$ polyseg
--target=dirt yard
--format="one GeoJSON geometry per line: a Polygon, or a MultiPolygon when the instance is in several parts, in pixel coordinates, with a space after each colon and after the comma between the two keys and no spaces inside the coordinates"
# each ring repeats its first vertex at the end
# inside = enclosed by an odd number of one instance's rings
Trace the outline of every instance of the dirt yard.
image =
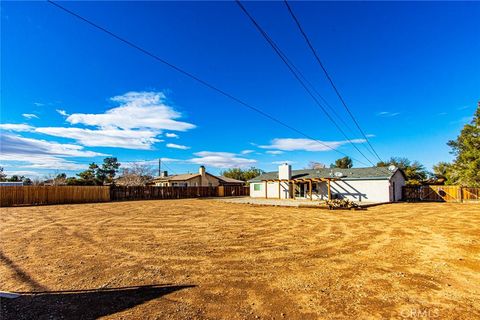
{"type": "Polygon", "coordinates": [[[2,208],[0,216],[0,290],[27,293],[20,297],[1,301],[1,319],[77,318],[90,319],[103,317],[111,319],[345,319],[385,318],[412,319],[480,319],[480,204],[397,204],[372,207],[365,211],[334,211],[300,208],[258,207],[211,200],[164,200],[152,201],[12,208],[2,208]]]}

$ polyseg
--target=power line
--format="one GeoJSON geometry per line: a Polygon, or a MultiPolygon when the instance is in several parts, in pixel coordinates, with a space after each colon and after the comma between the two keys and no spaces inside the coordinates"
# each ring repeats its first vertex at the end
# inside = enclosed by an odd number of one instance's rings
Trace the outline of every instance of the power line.
{"type": "Polygon", "coordinates": [[[299,75],[301,73],[296,67],[294,71],[294,69],[286,56],[279,48],[266,32],[253,17],[247,10],[239,0],[235,0],[241,9],[254,25],[260,33],[266,40],[271,46],[297,80],[312,98],[329,119],[342,134],[349,143],[369,162],[374,166],[376,165],[367,157],[365,155],[347,135],[344,131],[326,110],[320,102],[311,91],[299,75]]]}
{"type": "MultiPolygon", "coordinates": [[[[115,38],[120,41],[137,50],[168,66],[173,69],[211,89],[223,95],[249,109],[303,136],[320,144],[325,147],[343,155],[348,156],[347,154],[339,150],[333,148],[321,141],[287,124],[282,121],[277,119],[263,111],[247,103],[225,91],[201,79],[196,76],[148,51],[130,41],[123,38],[89,20],[51,0],[46,0],[51,4],[94,27],[115,38]]],[[[365,163],[352,157],[350,158],[362,164],[366,165],[365,163]]]]}
{"type": "Polygon", "coordinates": [[[283,0],[290,14],[295,22],[297,26],[304,38],[307,44],[324,73],[342,104],[365,139],[377,158],[382,161],[378,154],[369,140],[367,136],[361,128],[355,117],[348,106],[337,88],[328,72],[323,64],[320,59],[319,56],[313,46],[306,33],[302,27],[298,19],[294,13],[287,0],[283,0]]]}

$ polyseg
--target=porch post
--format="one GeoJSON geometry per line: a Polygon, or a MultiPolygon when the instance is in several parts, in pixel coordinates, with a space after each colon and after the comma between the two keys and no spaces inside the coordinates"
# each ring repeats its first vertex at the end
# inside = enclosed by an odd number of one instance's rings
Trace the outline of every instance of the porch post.
{"type": "Polygon", "coordinates": [[[331,200],[331,188],[330,184],[331,180],[329,179],[327,180],[328,186],[328,200],[331,200]]]}
{"type": "Polygon", "coordinates": [[[265,181],[265,198],[268,199],[267,188],[268,190],[268,183],[269,182],[265,181]]]}
{"type": "Polygon", "coordinates": [[[296,185],[295,181],[293,181],[292,184],[293,184],[292,193],[292,199],[295,199],[296,185]]]}
{"type": "Polygon", "coordinates": [[[281,199],[281,180],[279,180],[278,183],[278,198],[281,199]]]}
{"type": "Polygon", "coordinates": [[[311,201],[313,200],[312,193],[312,182],[313,181],[309,180],[309,196],[311,201]]]}

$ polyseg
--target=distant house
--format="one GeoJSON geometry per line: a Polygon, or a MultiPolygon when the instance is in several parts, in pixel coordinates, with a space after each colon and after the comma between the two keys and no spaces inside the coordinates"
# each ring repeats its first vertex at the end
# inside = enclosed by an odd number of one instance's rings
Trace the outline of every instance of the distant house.
{"type": "Polygon", "coordinates": [[[402,188],[405,184],[406,178],[402,170],[392,166],[388,168],[382,167],[352,168],[347,169],[333,168],[328,168],[301,170],[291,170],[291,165],[284,164],[279,166],[278,172],[268,172],[250,180],[250,196],[261,198],[292,199],[301,199],[322,200],[338,198],[346,198],[358,202],[394,202],[402,199],[402,188]]]}
{"type": "Polygon", "coordinates": [[[5,181],[7,182],[0,182],[0,186],[22,186],[25,184],[21,181],[17,182],[11,182],[5,181]]]}
{"type": "Polygon", "coordinates": [[[214,187],[219,186],[241,186],[246,185],[244,181],[229,178],[221,176],[217,176],[206,172],[205,167],[200,165],[198,173],[186,173],[182,174],[168,175],[167,171],[162,172],[161,176],[155,178],[150,181],[149,185],[161,186],[176,186],[180,187],[191,186],[210,186],[214,187]]]}

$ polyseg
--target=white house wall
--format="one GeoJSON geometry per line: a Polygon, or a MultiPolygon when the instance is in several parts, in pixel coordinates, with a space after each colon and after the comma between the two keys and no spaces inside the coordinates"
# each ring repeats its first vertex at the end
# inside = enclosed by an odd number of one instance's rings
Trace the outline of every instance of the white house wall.
{"type": "Polygon", "coordinates": [[[340,198],[346,198],[358,202],[390,202],[390,191],[389,189],[390,185],[389,180],[343,180],[341,181],[331,181],[331,189],[332,195],[338,194],[340,198]]]}
{"type": "MultiPolygon", "coordinates": [[[[265,182],[259,182],[255,183],[250,183],[250,197],[265,198],[265,182]],[[260,190],[255,190],[255,186],[256,184],[260,185],[260,190]]],[[[278,182],[267,182],[267,194],[268,198],[274,198],[279,199],[279,186],[278,182]]],[[[285,199],[289,198],[289,188],[287,182],[281,182],[280,187],[280,198],[285,199]]]]}
{"type": "MultiPolygon", "coordinates": [[[[397,201],[401,200],[402,194],[402,188],[405,184],[405,180],[402,174],[397,171],[390,179],[378,180],[353,180],[331,181],[331,191],[332,197],[346,198],[356,202],[384,202],[397,201]],[[395,182],[395,189],[393,189],[393,182],[395,182]],[[393,196],[395,193],[395,199],[393,196]]],[[[328,196],[327,182],[318,182],[316,190],[312,195],[313,200],[327,200],[328,196]]],[[[265,198],[265,182],[250,183],[250,197],[265,198]],[[260,190],[254,190],[256,184],[260,184],[260,190]]],[[[268,198],[279,199],[278,188],[278,182],[269,182],[267,192],[268,198]]],[[[288,183],[282,181],[280,193],[282,199],[289,198],[289,188],[288,183]]],[[[305,198],[309,198],[307,191],[305,198]]]]}

